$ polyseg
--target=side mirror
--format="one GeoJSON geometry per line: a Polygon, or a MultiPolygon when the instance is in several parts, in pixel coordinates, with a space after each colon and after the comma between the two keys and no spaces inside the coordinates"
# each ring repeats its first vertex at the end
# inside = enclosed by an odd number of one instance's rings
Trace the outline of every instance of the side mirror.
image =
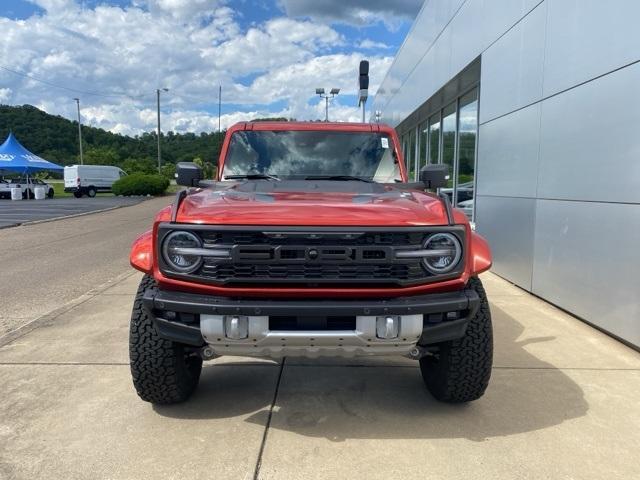
{"type": "Polygon", "coordinates": [[[441,187],[446,187],[450,177],[449,172],[449,166],[443,164],[431,165],[427,165],[420,170],[420,181],[424,183],[426,189],[433,189],[441,187]]]}
{"type": "Polygon", "coordinates": [[[203,173],[201,168],[193,162],[179,162],[176,166],[176,184],[189,187],[197,187],[200,181],[203,180],[203,173]]]}

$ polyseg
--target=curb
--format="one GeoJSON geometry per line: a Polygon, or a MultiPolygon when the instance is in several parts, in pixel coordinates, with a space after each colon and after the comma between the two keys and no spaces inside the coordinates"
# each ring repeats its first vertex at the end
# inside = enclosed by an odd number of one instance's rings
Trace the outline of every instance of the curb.
{"type": "Polygon", "coordinates": [[[20,223],[16,223],[14,224],[2,225],[0,226],[0,230],[5,229],[16,227],[21,225],[20,223]]]}
{"type": "Polygon", "coordinates": [[[21,226],[34,225],[43,223],[47,223],[55,221],[60,220],[78,217],[99,213],[115,210],[121,208],[125,208],[129,206],[139,205],[137,204],[133,204],[131,205],[120,205],[107,208],[74,214],[67,215],[60,217],[30,221],[14,225],[17,226],[21,226]]]}
{"type": "Polygon", "coordinates": [[[52,323],[59,317],[64,314],[101,294],[103,292],[137,273],[134,271],[130,271],[121,274],[80,296],[68,302],[60,307],[40,316],[19,327],[0,336],[0,348],[5,346],[20,338],[38,328],[52,323]]]}

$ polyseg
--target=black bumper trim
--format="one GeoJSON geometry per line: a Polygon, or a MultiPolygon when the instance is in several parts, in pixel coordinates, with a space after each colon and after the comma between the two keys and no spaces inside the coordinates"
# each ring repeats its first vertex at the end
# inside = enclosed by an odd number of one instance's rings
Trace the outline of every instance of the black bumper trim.
{"type": "Polygon", "coordinates": [[[448,321],[436,324],[425,324],[423,327],[423,332],[418,342],[418,345],[423,346],[427,346],[436,344],[461,338],[465,335],[469,319],[475,312],[476,309],[471,311],[467,317],[456,320],[448,321]]]}
{"type": "Polygon", "coordinates": [[[159,335],[163,338],[179,343],[200,347],[205,345],[199,326],[186,325],[185,323],[176,322],[157,317],[153,317],[155,320],[155,325],[159,335]]]}
{"type": "Polygon", "coordinates": [[[393,314],[401,315],[438,313],[473,309],[479,304],[479,298],[473,291],[465,290],[454,292],[405,297],[381,300],[376,299],[342,300],[313,299],[303,300],[241,299],[205,295],[155,289],[146,292],[142,300],[148,308],[198,314],[241,315],[253,316],[290,315],[300,316],[307,315],[349,315],[360,316],[393,314]]]}
{"type": "Polygon", "coordinates": [[[465,334],[469,319],[475,314],[480,304],[480,298],[474,290],[467,289],[455,292],[406,297],[382,300],[369,299],[357,300],[339,300],[313,299],[305,300],[237,299],[155,289],[151,289],[144,293],[143,302],[154,321],[160,337],[180,343],[199,347],[205,345],[199,327],[165,319],[156,315],[163,311],[197,314],[204,314],[261,316],[284,315],[298,316],[337,315],[393,315],[430,314],[460,311],[465,313],[464,317],[456,320],[433,323],[424,322],[423,333],[417,344],[424,346],[431,345],[460,338],[465,334]]]}

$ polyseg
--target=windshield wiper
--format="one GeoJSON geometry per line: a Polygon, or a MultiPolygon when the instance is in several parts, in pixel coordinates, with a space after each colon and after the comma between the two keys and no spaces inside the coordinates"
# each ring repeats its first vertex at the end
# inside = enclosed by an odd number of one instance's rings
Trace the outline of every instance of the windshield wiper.
{"type": "Polygon", "coordinates": [[[305,177],[305,180],[319,180],[342,181],[359,181],[367,183],[374,183],[373,180],[368,179],[360,177],[347,175],[313,175],[305,177]]]}
{"type": "Polygon", "coordinates": [[[248,174],[244,175],[224,175],[225,180],[240,180],[244,179],[249,180],[273,180],[278,181],[280,180],[277,176],[265,174],[248,174]]]}

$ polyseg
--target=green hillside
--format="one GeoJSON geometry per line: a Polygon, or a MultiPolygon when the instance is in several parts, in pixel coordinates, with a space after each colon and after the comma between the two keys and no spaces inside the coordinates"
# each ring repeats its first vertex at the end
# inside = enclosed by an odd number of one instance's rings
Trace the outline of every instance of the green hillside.
{"type": "MultiPolygon", "coordinates": [[[[79,164],[77,122],[73,122],[65,118],[48,114],[30,105],[18,106],[0,105],[0,144],[11,130],[23,145],[32,152],[46,159],[62,165],[79,164]]],[[[156,133],[145,133],[140,136],[131,137],[112,133],[99,128],[83,126],[84,163],[117,165],[128,171],[153,171],[157,161],[156,133]]],[[[180,161],[191,161],[195,158],[199,158],[208,163],[216,165],[224,133],[193,133],[177,134],[169,132],[162,135],[162,155],[163,163],[175,164],[180,161]]]]}

